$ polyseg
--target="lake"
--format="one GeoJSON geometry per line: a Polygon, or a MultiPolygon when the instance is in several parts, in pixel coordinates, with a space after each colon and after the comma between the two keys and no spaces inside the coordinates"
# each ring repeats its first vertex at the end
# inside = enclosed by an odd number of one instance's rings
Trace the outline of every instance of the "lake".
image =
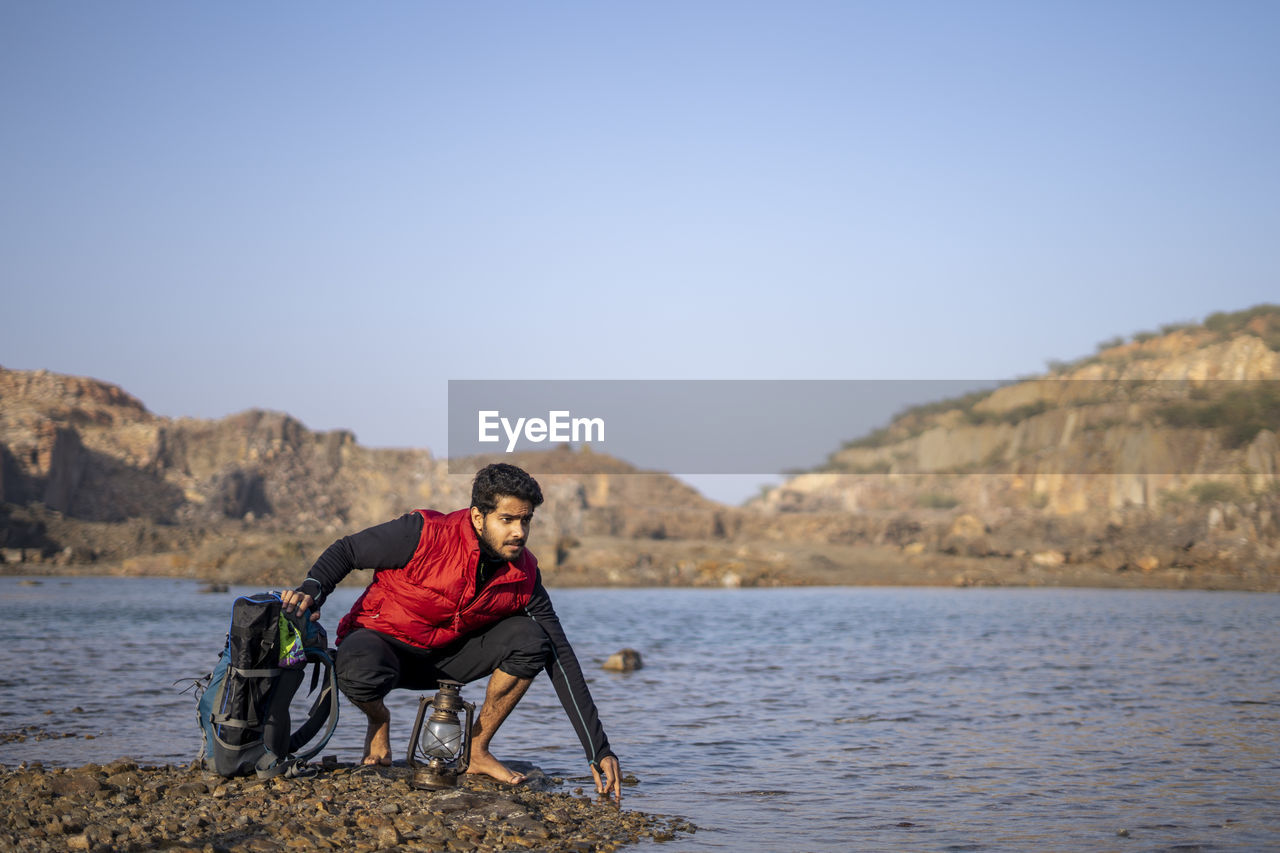
{"type": "MultiPolygon", "coordinates": [[[[670,851],[1023,850],[1251,850],[1280,848],[1280,595],[1240,593],[1015,589],[798,588],[761,590],[551,590],[554,602],[582,662],[623,770],[640,780],[624,790],[624,807],[688,817],[700,831],[661,846],[670,851]],[[629,674],[602,671],[603,658],[625,646],[642,652],[645,667],[629,674]]],[[[262,590],[233,587],[230,594],[200,594],[196,582],[169,579],[41,578],[38,584],[3,576],[0,592],[0,765],[34,760],[72,766],[127,756],[151,763],[188,763],[199,750],[194,701],[172,682],[209,671],[221,648],[234,595],[262,590]]],[[[581,786],[590,780],[580,748],[546,678],[540,677],[493,744],[499,758],[530,761],[581,786]]],[[[344,703],[342,723],[326,751],[352,762],[360,756],[364,723],[358,711],[344,703]]],[[[418,694],[393,693],[393,746],[403,760],[418,694]]],[[[325,612],[330,633],[359,590],[342,589],[325,612]]],[[[463,697],[480,703],[484,684],[472,684],[463,697]]]]}

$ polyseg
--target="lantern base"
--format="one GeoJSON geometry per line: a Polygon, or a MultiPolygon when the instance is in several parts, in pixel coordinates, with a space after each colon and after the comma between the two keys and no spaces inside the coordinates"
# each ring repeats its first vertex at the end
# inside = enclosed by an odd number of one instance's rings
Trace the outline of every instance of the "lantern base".
{"type": "Polygon", "coordinates": [[[411,781],[411,786],[418,789],[433,790],[456,788],[458,784],[458,775],[455,771],[447,769],[434,769],[429,766],[419,766],[414,769],[411,781]]]}

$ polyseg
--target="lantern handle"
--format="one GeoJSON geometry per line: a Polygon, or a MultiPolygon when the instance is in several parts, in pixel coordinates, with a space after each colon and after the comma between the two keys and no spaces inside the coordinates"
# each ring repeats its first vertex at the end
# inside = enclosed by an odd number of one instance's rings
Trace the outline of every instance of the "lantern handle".
{"type": "Polygon", "coordinates": [[[475,707],[473,703],[462,701],[462,704],[466,711],[466,720],[463,741],[460,747],[459,764],[457,772],[460,776],[468,770],[471,750],[471,736],[475,707]]]}
{"type": "Polygon", "coordinates": [[[420,699],[419,707],[414,725],[406,759],[408,764],[412,767],[417,766],[415,754],[418,746],[418,737],[427,708],[432,706],[434,699],[429,699],[424,694],[420,699]]]}

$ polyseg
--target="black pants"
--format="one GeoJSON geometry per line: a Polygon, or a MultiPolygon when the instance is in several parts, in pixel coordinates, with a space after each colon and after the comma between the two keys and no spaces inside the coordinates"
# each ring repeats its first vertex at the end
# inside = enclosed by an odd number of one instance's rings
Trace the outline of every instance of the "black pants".
{"type": "Polygon", "coordinates": [[[337,682],[341,691],[353,701],[363,703],[383,698],[393,689],[434,690],[440,678],[466,683],[488,676],[497,669],[520,678],[532,678],[546,665],[551,653],[550,641],[540,626],[527,616],[511,616],[440,649],[423,650],[371,629],[358,628],[341,640],[336,659],[337,682]]]}

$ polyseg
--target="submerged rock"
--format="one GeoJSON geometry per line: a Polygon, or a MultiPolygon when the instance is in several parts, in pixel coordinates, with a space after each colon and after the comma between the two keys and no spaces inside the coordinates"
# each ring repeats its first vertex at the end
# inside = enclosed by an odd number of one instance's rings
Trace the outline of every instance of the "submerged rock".
{"type": "Polygon", "coordinates": [[[610,656],[602,665],[603,669],[611,671],[627,672],[643,668],[643,663],[640,653],[633,649],[625,648],[610,656]]]}
{"type": "Polygon", "coordinates": [[[612,851],[645,839],[662,840],[697,830],[687,821],[623,810],[604,800],[567,794],[537,768],[518,762],[508,763],[528,776],[527,783],[512,788],[484,779],[465,778],[455,791],[421,791],[409,787],[410,768],[339,765],[306,778],[260,781],[252,777],[226,780],[193,767],[138,767],[134,762],[120,761],[105,766],[89,765],[74,769],[32,767],[0,768],[0,849],[23,851],[195,849],[225,853],[298,850],[469,850],[612,851]]]}

